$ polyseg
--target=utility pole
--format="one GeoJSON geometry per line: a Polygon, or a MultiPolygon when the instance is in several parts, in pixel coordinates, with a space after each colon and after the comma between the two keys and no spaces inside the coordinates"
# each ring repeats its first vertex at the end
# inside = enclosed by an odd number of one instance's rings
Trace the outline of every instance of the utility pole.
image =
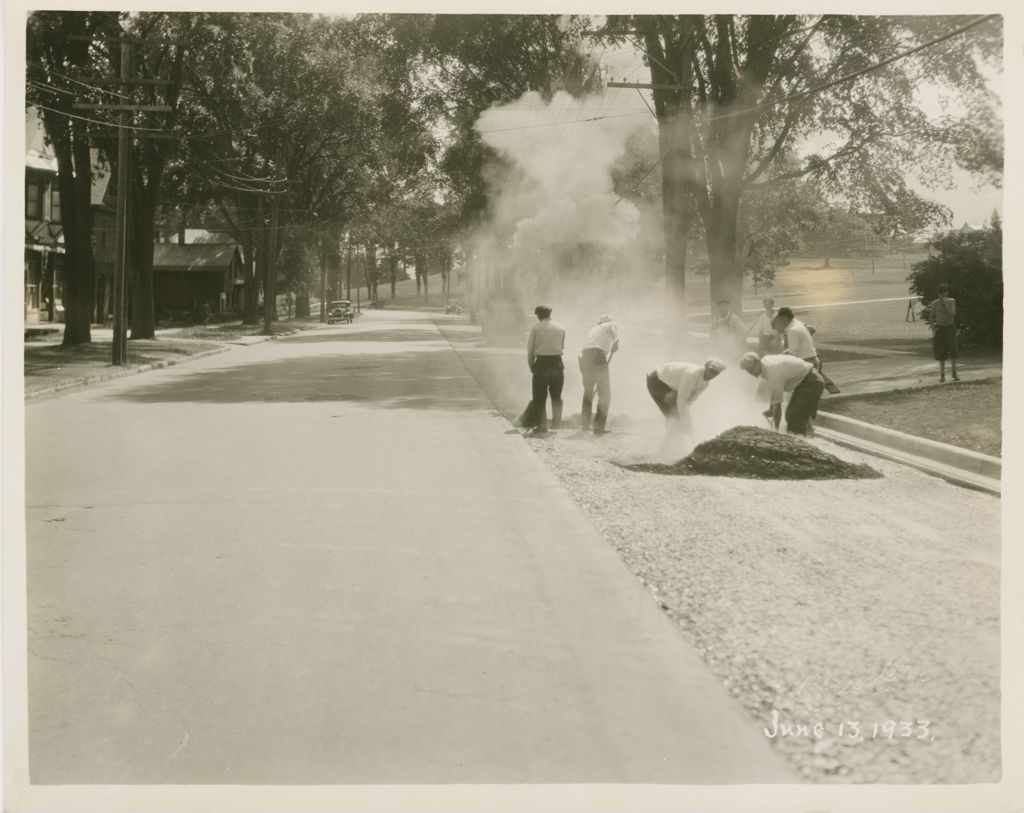
{"type": "MultiPolygon", "coordinates": [[[[129,148],[128,140],[129,110],[121,109],[119,113],[117,188],[115,241],[114,288],[114,308],[112,365],[124,367],[127,363],[127,329],[125,269],[127,254],[127,191],[129,148]]],[[[132,47],[130,43],[121,43],[121,95],[127,96],[130,89],[127,81],[130,77],[132,47]]]]}
{"type": "Polygon", "coordinates": [[[346,284],[346,299],[351,300],[351,293],[352,287],[351,283],[352,263],[352,246],[350,236],[349,234],[346,235],[347,251],[346,284]]]}
{"type": "Polygon", "coordinates": [[[319,250],[320,272],[320,316],[319,321],[322,323],[326,322],[327,316],[327,305],[326,301],[327,293],[327,275],[325,254],[324,239],[321,233],[318,244],[319,250]]]}
{"type": "MultiPolygon", "coordinates": [[[[271,192],[271,212],[270,233],[267,240],[268,250],[268,257],[264,268],[265,274],[264,284],[265,288],[264,335],[272,335],[272,322],[276,315],[276,272],[277,240],[279,203],[278,192],[271,192]]],[[[275,171],[275,176],[280,173],[282,150],[279,143],[275,171]]]]}
{"type": "MultiPolygon", "coordinates": [[[[115,224],[112,364],[124,367],[127,363],[127,314],[126,309],[127,243],[127,199],[131,138],[157,138],[174,139],[171,132],[147,132],[141,129],[133,133],[131,115],[137,112],[169,112],[173,109],[167,105],[118,103],[96,104],[74,103],[71,108],[78,110],[118,112],[118,125],[117,193],[115,224]]],[[[135,37],[121,36],[106,41],[120,42],[120,78],[95,77],[90,80],[93,85],[118,84],[121,99],[129,99],[133,87],[144,85],[172,85],[171,80],[158,78],[136,79],[132,77],[133,44],[143,42],[135,37]]],[[[91,35],[70,35],[70,40],[94,42],[91,35]]]]}

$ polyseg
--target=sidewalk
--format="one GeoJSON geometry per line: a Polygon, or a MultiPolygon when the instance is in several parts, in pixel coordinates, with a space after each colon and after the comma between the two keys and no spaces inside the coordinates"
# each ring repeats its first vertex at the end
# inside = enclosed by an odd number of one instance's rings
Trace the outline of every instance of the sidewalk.
{"type": "MultiPolygon", "coordinates": [[[[939,383],[939,373],[938,362],[920,356],[906,357],[886,357],[828,363],[824,365],[824,370],[835,382],[841,391],[841,395],[858,395],[933,385],[939,383]]],[[[958,365],[958,372],[962,381],[971,381],[1002,377],[1002,362],[976,361],[965,358],[958,365]]],[[[822,408],[827,409],[828,395],[822,402],[822,408]]]]}
{"type": "MultiPolygon", "coordinates": [[[[928,356],[911,351],[837,343],[817,344],[818,349],[850,352],[870,357],[843,361],[826,362],[823,369],[840,389],[843,396],[858,395],[933,385],[939,382],[939,363],[928,356]]],[[[962,381],[971,381],[1002,377],[1002,361],[985,358],[973,359],[968,355],[958,359],[958,373],[962,381]]],[[[696,338],[707,340],[707,333],[690,332],[696,338]]],[[[747,339],[748,349],[756,349],[756,340],[747,339]]],[[[827,394],[822,403],[824,409],[828,399],[827,394]]]]}
{"type": "Polygon", "coordinates": [[[165,328],[157,329],[155,339],[129,340],[127,350],[128,364],[122,367],[113,365],[111,360],[113,333],[112,328],[92,327],[90,343],[67,348],[61,344],[64,328],[63,324],[26,325],[26,335],[31,333],[40,338],[26,340],[24,344],[24,383],[26,399],[42,398],[124,376],[145,372],[228,351],[234,346],[247,346],[321,326],[318,322],[307,320],[290,320],[276,323],[274,336],[260,335],[260,325],[243,327],[236,324],[165,328]]]}

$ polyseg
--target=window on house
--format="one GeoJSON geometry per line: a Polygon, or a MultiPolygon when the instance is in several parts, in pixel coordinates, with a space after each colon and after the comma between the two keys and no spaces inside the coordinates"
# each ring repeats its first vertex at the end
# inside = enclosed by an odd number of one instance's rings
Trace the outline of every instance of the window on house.
{"type": "Polygon", "coordinates": [[[41,182],[37,180],[26,179],[26,186],[25,209],[25,217],[29,219],[41,220],[43,216],[43,187],[41,182]]]}
{"type": "Polygon", "coordinates": [[[61,212],[60,193],[55,184],[51,192],[51,209],[50,220],[54,223],[62,223],[61,212]]]}

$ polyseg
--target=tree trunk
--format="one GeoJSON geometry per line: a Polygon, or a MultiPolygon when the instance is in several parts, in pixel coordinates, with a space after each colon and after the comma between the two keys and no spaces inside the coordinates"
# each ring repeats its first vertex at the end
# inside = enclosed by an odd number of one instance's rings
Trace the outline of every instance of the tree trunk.
{"type": "Polygon", "coordinates": [[[742,307],[743,269],[737,258],[739,205],[740,199],[738,184],[729,179],[724,179],[716,195],[716,200],[711,212],[710,223],[705,224],[708,243],[710,273],[710,294],[712,303],[725,299],[729,300],[735,312],[740,312],[742,307]]]}
{"type": "Polygon", "coordinates": [[[136,186],[132,239],[128,254],[133,260],[131,339],[150,339],[155,337],[155,326],[153,272],[155,216],[160,186],[159,171],[155,179],[151,175],[150,188],[143,190],[136,186]]]}
{"type": "Polygon", "coordinates": [[[351,242],[347,242],[346,284],[346,298],[351,302],[352,286],[352,246],[351,242]]]}
{"type": "Polygon", "coordinates": [[[243,244],[244,261],[243,266],[244,281],[243,296],[243,311],[242,320],[244,325],[255,325],[257,321],[258,299],[258,280],[256,272],[256,262],[255,258],[256,242],[254,229],[250,227],[244,229],[243,244]]]}
{"type": "Polygon", "coordinates": [[[261,197],[258,207],[259,215],[259,223],[261,227],[259,245],[259,253],[260,277],[262,282],[264,303],[263,308],[263,335],[272,335],[273,310],[276,305],[271,281],[270,234],[269,230],[263,226],[263,202],[261,197]]]}
{"type": "Polygon", "coordinates": [[[678,115],[661,122],[659,128],[659,148],[665,156],[662,175],[664,250],[666,278],[666,295],[673,313],[685,317],[686,309],[685,282],[688,238],[690,230],[688,197],[687,192],[691,172],[685,149],[680,142],[685,138],[680,121],[682,117],[678,115]]]}
{"type": "Polygon", "coordinates": [[[327,270],[325,258],[324,238],[320,237],[318,244],[318,253],[320,268],[320,310],[319,321],[325,324],[327,317],[327,270]]]}
{"type": "Polygon", "coordinates": [[[420,293],[420,282],[422,278],[422,293],[424,301],[428,301],[429,299],[426,256],[423,254],[417,254],[415,258],[417,287],[417,294],[420,293]]]}
{"type": "Polygon", "coordinates": [[[376,255],[376,244],[372,242],[368,242],[365,247],[366,254],[365,269],[368,292],[367,296],[370,301],[376,302],[377,298],[377,278],[376,255]]]}
{"type": "Polygon", "coordinates": [[[76,120],[71,123],[71,139],[52,139],[53,146],[58,165],[58,185],[61,192],[63,225],[65,241],[65,327],[63,345],[68,346],[91,342],[91,322],[95,293],[94,261],[92,248],[91,161],[89,146],[83,123],[76,120]]]}
{"type": "Polygon", "coordinates": [[[398,257],[394,256],[388,258],[390,285],[390,299],[394,300],[396,292],[397,273],[398,265],[398,257]]]}

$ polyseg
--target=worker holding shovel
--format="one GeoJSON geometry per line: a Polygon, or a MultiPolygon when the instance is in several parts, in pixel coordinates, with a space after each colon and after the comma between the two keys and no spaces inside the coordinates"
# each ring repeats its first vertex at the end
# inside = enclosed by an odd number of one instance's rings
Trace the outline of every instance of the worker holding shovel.
{"type": "Polygon", "coordinates": [[[579,356],[579,367],[581,371],[583,383],[583,395],[581,413],[581,428],[584,432],[590,430],[595,393],[597,402],[596,413],[593,418],[593,431],[595,435],[605,434],[611,396],[609,368],[610,361],[619,347],[618,328],[611,315],[606,314],[599,317],[597,323],[589,332],[586,343],[579,356]]]}
{"type": "Polygon", "coordinates": [[[661,364],[647,375],[647,386],[649,393],[665,417],[667,422],[666,447],[682,439],[692,443],[693,431],[690,407],[713,379],[726,369],[726,364],[719,359],[711,358],[702,365],[683,362],[672,362],[661,364]]]}
{"type": "Polygon", "coordinates": [[[782,403],[787,392],[791,394],[785,414],[787,432],[792,434],[813,435],[811,421],[817,414],[817,410],[824,388],[822,380],[812,363],[791,355],[777,354],[758,357],[757,353],[751,352],[744,355],[740,361],[740,367],[751,375],[765,380],[769,392],[770,408],[768,414],[775,429],[779,429],[782,417],[782,403]]]}

